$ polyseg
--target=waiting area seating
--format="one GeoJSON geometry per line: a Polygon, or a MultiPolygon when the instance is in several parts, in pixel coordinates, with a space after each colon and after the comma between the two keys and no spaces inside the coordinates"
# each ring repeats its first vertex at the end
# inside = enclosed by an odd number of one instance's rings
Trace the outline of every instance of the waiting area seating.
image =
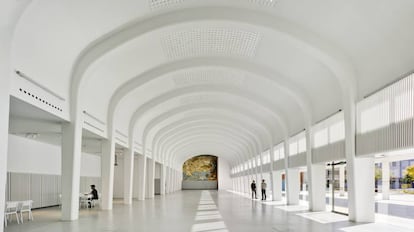
{"type": "Polygon", "coordinates": [[[5,210],[5,214],[4,221],[6,227],[8,223],[8,222],[12,222],[13,218],[13,216],[15,217],[18,224],[23,223],[24,221],[23,213],[28,213],[28,220],[34,220],[33,218],[32,211],[32,207],[33,201],[31,200],[26,200],[24,201],[10,201],[6,202],[5,210]]]}

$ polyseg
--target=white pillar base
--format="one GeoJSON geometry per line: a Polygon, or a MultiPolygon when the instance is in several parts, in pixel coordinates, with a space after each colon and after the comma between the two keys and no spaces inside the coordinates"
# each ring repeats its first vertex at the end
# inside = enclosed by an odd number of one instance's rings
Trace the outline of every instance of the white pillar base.
{"type": "Polygon", "coordinates": [[[308,194],[309,200],[309,210],[312,211],[325,211],[326,209],[325,194],[325,184],[326,179],[325,174],[326,169],[324,164],[312,164],[309,171],[309,167],[308,170],[308,175],[310,175],[310,178],[308,178],[309,186],[308,191],[309,189],[309,196],[308,194]]]}
{"type": "Polygon", "coordinates": [[[146,186],[145,179],[146,181],[146,157],[143,155],[138,155],[138,166],[139,164],[138,171],[139,172],[138,179],[138,200],[145,200],[146,186]]]}
{"type": "Polygon", "coordinates": [[[287,204],[290,205],[297,205],[299,204],[300,184],[300,179],[299,170],[297,169],[287,169],[287,195],[287,204]]]}
{"type": "Polygon", "coordinates": [[[130,149],[125,149],[123,155],[124,153],[124,197],[123,202],[128,205],[132,204],[133,181],[134,167],[134,151],[130,149]]]}
{"type": "Polygon", "coordinates": [[[71,123],[63,123],[62,126],[62,179],[62,211],[61,220],[68,221],[77,220],[79,216],[79,202],[80,176],[81,156],[81,152],[82,130],[80,123],[77,123],[75,119],[75,122],[71,123]]]}

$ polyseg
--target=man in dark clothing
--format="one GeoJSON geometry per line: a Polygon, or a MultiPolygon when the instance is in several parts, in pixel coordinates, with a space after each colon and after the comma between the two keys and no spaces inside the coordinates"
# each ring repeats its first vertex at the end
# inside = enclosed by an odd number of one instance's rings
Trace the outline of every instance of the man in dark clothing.
{"type": "Polygon", "coordinates": [[[253,180],[251,184],[252,195],[252,199],[257,199],[256,190],[256,184],[254,180],[253,180]]]}
{"type": "Polygon", "coordinates": [[[94,200],[98,200],[99,199],[97,189],[96,191],[95,185],[92,185],[90,186],[92,190],[90,193],[92,195],[91,198],[90,197],[88,204],[89,202],[89,208],[93,207],[92,206],[91,202],[94,200]]]}

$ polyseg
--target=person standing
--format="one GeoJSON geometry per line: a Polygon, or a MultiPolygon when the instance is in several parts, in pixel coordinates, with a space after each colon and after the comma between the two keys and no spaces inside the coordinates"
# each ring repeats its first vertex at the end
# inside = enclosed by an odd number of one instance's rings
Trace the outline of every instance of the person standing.
{"type": "Polygon", "coordinates": [[[256,190],[257,189],[255,181],[253,180],[251,184],[252,195],[252,199],[257,199],[257,195],[256,190]]]}
{"type": "Polygon", "coordinates": [[[267,184],[266,184],[264,179],[263,178],[261,185],[262,199],[260,200],[266,200],[266,192],[267,184]]]}

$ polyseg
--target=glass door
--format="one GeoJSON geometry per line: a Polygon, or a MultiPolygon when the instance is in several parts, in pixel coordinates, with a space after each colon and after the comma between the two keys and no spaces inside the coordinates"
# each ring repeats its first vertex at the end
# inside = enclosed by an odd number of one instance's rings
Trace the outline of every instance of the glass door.
{"type": "Polygon", "coordinates": [[[338,161],[336,162],[334,161],[329,164],[327,180],[329,190],[327,197],[331,206],[331,210],[332,212],[341,214],[348,215],[348,197],[347,192],[346,169],[346,161],[338,161]]]}

